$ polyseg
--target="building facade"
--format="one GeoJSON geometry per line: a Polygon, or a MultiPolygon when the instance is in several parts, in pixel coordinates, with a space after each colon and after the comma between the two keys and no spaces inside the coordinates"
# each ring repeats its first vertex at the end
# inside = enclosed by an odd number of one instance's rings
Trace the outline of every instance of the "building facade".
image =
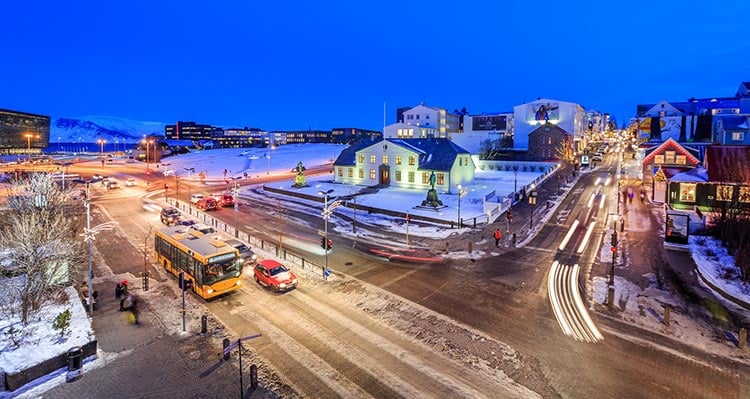
{"type": "Polygon", "coordinates": [[[371,139],[379,139],[383,137],[383,133],[379,131],[370,130],[358,128],[334,128],[331,132],[331,142],[339,144],[351,144],[362,139],[368,138],[371,139]]]}
{"type": "Polygon", "coordinates": [[[557,161],[571,155],[573,144],[572,135],[562,129],[559,126],[549,123],[540,126],[529,134],[529,148],[527,152],[527,159],[534,161],[557,161]]]}
{"type": "Polygon", "coordinates": [[[529,134],[541,125],[548,123],[558,126],[565,131],[571,134],[575,151],[580,153],[587,144],[589,140],[587,133],[588,125],[584,108],[578,104],[548,99],[540,99],[535,101],[514,106],[514,149],[529,150],[529,134]]]}
{"type": "Polygon", "coordinates": [[[165,137],[169,140],[188,140],[201,141],[212,140],[214,136],[218,136],[222,134],[222,128],[204,124],[200,124],[190,121],[178,121],[175,125],[165,125],[165,137]]]}
{"type": "Polygon", "coordinates": [[[475,167],[470,153],[445,138],[415,139],[405,139],[391,138],[374,141],[364,139],[343,150],[334,163],[334,181],[339,183],[370,186],[376,185],[425,190],[430,188],[430,176],[434,173],[436,177],[435,189],[444,192],[455,192],[458,184],[473,184],[475,167]]]}
{"type": "Polygon", "coordinates": [[[0,109],[0,153],[7,154],[39,154],[43,148],[47,148],[49,144],[50,126],[50,117],[41,115],[9,110],[0,109]]]}
{"type": "Polygon", "coordinates": [[[214,147],[223,148],[233,148],[256,147],[263,146],[266,140],[265,139],[268,133],[256,128],[246,128],[229,128],[215,131],[212,139],[214,142],[214,147]]]}

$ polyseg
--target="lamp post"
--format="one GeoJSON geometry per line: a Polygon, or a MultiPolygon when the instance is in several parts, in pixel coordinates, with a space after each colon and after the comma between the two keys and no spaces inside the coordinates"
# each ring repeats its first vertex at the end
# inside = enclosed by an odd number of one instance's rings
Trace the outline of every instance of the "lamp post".
{"type": "Polygon", "coordinates": [[[324,236],[323,247],[325,254],[325,268],[324,273],[327,273],[328,267],[328,221],[331,211],[328,206],[328,199],[329,195],[335,190],[331,189],[325,191],[318,191],[318,194],[324,196],[324,208],[323,212],[324,226],[324,236]]]}
{"type": "Polygon", "coordinates": [[[96,233],[107,230],[112,230],[117,223],[113,221],[103,223],[91,228],[90,200],[89,191],[89,185],[91,181],[87,181],[77,180],[80,182],[85,182],[86,186],[86,197],[84,201],[84,205],[86,209],[86,227],[82,235],[87,243],[88,271],[87,277],[88,293],[88,306],[89,316],[93,318],[93,289],[92,287],[93,273],[91,249],[92,242],[95,238],[96,233]]]}
{"type": "MultiPolygon", "coordinates": [[[[190,182],[191,174],[195,172],[195,169],[193,168],[184,168],[182,169],[188,173],[188,200],[190,199],[191,195],[191,186],[190,182]]],[[[192,202],[188,201],[188,203],[192,205],[192,202]]]]}
{"type": "Polygon", "coordinates": [[[517,190],[517,182],[518,166],[516,165],[513,166],[514,176],[514,197],[512,202],[515,201],[517,194],[516,196],[517,190]]]}
{"type": "Polygon", "coordinates": [[[270,171],[271,155],[271,151],[275,149],[275,148],[272,144],[269,148],[269,150],[266,154],[267,162],[267,175],[270,175],[270,171]]]}
{"type": "Polygon", "coordinates": [[[457,186],[458,190],[458,228],[462,228],[461,213],[461,199],[466,193],[466,191],[460,184],[457,186]]]}
{"type": "Polygon", "coordinates": [[[29,133],[28,133],[24,135],[27,139],[27,158],[30,163],[30,154],[31,156],[30,147],[30,142],[31,138],[34,138],[39,139],[39,135],[34,136],[36,135],[29,133]]]}
{"type": "Polygon", "coordinates": [[[234,222],[235,238],[238,238],[239,234],[238,233],[238,203],[237,199],[238,193],[238,181],[243,177],[231,177],[234,182],[234,187],[232,192],[234,201],[233,207],[234,213],[234,222]]]}
{"type": "Polygon", "coordinates": [[[98,138],[97,143],[100,144],[100,156],[104,155],[103,154],[103,147],[106,142],[107,141],[103,139],[99,139],[98,138]]]}
{"type": "Polygon", "coordinates": [[[530,211],[530,222],[529,229],[531,230],[533,227],[533,214],[536,203],[536,193],[534,189],[535,187],[533,183],[530,188],[528,201],[531,206],[530,211]]]}

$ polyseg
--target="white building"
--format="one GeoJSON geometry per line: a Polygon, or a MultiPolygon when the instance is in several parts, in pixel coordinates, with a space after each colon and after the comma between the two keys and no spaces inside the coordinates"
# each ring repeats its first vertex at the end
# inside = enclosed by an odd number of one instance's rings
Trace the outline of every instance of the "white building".
{"type": "Polygon", "coordinates": [[[384,137],[389,138],[393,137],[410,138],[416,138],[435,137],[446,138],[450,132],[458,132],[460,127],[459,116],[449,112],[443,108],[427,106],[423,103],[403,112],[403,119],[392,125],[384,127],[384,137]]]}
{"type": "Polygon", "coordinates": [[[508,112],[496,113],[484,113],[476,115],[464,115],[464,128],[462,133],[451,133],[450,138],[457,144],[471,153],[477,155],[480,151],[481,143],[488,140],[493,141],[499,140],[513,136],[513,112],[508,112]]]}
{"type": "Polygon", "coordinates": [[[514,148],[520,150],[527,150],[529,143],[528,135],[540,125],[548,121],[564,130],[572,135],[574,150],[581,151],[586,144],[586,132],[588,127],[584,108],[578,104],[548,99],[540,99],[535,101],[514,106],[514,148]]]}

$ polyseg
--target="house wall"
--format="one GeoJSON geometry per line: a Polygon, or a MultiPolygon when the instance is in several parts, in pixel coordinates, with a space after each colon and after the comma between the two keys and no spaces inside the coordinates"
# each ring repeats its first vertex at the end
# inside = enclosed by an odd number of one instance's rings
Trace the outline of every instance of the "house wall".
{"type": "Polygon", "coordinates": [[[586,143],[584,133],[587,128],[586,117],[584,109],[578,104],[545,99],[519,105],[514,107],[514,148],[527,150],[529,147],[529,134],[539,126],[547,121],[558,126],[569,133],[573,136],[574,146],[574,151],[581,151],[586,143]],[[546,107],[547,120],[540,113],[540,106],[546,107]]]}
{"type": "Polygon", "coordinates": [[[568,135],[552,127],[542,127],[529,135],[529,149],[527,153],[528,159],[537,161],[559,159],[557,152],[562,145],[570,140],[568,135]]]}

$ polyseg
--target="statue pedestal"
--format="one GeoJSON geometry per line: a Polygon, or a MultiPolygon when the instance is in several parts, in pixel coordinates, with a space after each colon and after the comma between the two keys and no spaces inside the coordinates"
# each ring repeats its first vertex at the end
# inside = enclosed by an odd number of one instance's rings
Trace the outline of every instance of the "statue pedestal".
{"type": "Polygon", "coordinates": [[[428,190],[427,197],[423,202],[422,200],[421,206],[417,206],[416,208],[421,209],[426,209],[433,210],[437,211],[442,209],[447,208],[438,198],[436,190],[432,188],[428,190]]]}

